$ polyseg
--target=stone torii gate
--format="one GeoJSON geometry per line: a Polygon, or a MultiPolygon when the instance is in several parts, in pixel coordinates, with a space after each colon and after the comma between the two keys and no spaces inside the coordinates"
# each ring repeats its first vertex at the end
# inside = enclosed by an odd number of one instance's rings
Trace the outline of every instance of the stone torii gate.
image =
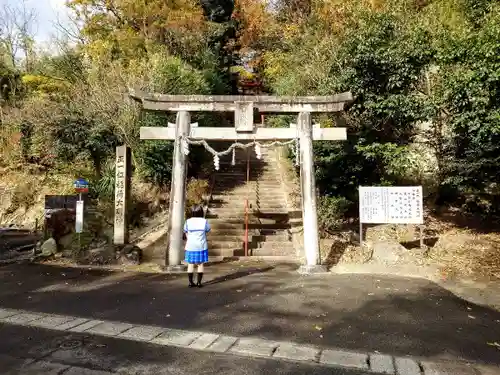
{"type": "Polygon", "coordinates": [[[343,111],[347,104],[354,100],[350,92],[329,96],[287,97],[265,96],[214,96],[192,95],[167,95],[130,90],[130,96],[141,103],[145,110],[177,112],[176,124],[169,124],[169,127],[140,127],[140,138],[152,140],[175,140],[173,159],[169,229],[170,235],[168,254],[168,265],[171,270],[180,269],[183,251],[182,245],[186,179],[186,155],[182,152],[181,138],[188,137],[193,140],[244,141],[284,141],[299,138],[304,239],[304,248],[306,264],[301,266],[300,273],[324,272],[325,268],[321,266],[317,214],[315,178],[312,141],[329,140],[347,140],[346,128],[323,128],[312,126],[311,113],[330,113],[343,111]],[[201,127],[191,123],[190,111],[215,111],[234,112],[235,128],[201,127]],[[253,122],[255,108],[261,113],[298,113],[297,124],[291,124],[289,128],[256,128],[253,122]]]}

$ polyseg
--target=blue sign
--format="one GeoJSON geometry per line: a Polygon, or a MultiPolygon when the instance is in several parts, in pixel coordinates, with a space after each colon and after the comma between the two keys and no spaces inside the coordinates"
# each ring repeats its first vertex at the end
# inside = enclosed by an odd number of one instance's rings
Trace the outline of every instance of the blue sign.
{"type": "Polygon", "coordinates": [[[87,180],[79,178],[81,179],[77,179],[74,183],[74,187],[77,193],[87,193],[89,189],[89,184],[87,180]]]}
{"type": "Polygon", "coordinates": [[[77,188],[88,188],[89,184],[85,179],[80,178],[75,181],[74,182],[74,187],[77,188]]]}

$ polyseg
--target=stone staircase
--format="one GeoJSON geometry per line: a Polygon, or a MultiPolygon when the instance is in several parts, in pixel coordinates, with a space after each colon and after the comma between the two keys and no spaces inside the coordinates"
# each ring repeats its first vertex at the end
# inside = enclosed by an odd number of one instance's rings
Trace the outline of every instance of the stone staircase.
{"type": "Polygon", "coordinates": [[[214,257],[225,257],[244,256],[245,242],[245,205],[247,197],[249,201],[249,234],[248,255],[256,257],[284,257],[291,260],[296,259],[296,251],[293,244],[290,231],[290,219],[287,207],[285,193],[282,187],[276,157],[273,151],[262,149],[262,159],[257,159],[253,148],[249,148],[249,156],[250,170],[249,175],[249,181],[247,184],[247,150],[236,150],[236,166],[231,166],[231,156],[221,160],[220,170],[216,172],[207,217],[213,230],[209,235],[209,247],[210,255],[214,257]]]}

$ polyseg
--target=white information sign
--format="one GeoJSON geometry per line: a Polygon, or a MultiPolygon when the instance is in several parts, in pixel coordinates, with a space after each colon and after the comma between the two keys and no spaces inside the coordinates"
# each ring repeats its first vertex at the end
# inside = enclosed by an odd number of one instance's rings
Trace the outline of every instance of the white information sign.
{"type": "Polygon", "coordinates": [[[399,187],[361,187],[360,185],[359,190],[360,222],[372,224],[423,224],[423,195],[421,186],[399,187]]]}
{"type": "Polygon", "coordinates": [[[76,213],[75,228],[75,232],[78,233],[82,233],[83,231],[84,208],[84,201],[81,200],[76,202],[76,213]]]}

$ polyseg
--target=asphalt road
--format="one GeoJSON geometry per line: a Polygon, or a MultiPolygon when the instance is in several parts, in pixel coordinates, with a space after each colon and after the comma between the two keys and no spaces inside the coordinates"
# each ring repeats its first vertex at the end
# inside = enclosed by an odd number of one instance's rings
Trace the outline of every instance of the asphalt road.
{"type": "Polygon", "coordinates": [[[0,324],[0,367],[2,375],[54,374],[83,375],[131,374],[144,375],[148,374],[161,375],[259,375],[266,374],[301,375],[305,374],[324,375],[368,375],[368,372],[364,372],[333,368],[268,359],[250,358],[224,354],[218,354],[171,347],[160,346],[117,339],[79,334],[67,334],[56,331],[0,324]]]}
{"type": "Polygon", "coordinates": [[[500,311],[466,302],[428,280],[370,275],[329,275],[318,277],[301,277],[289,266],[280,265],[242,266],[230,264],[217,267],[207,267],[206,277],[207,285],[201,289],[187,289],[187,278],[160,274],[138,274],[64,268],[40,265],[13,265],[0,267],[0,307],[142,324],[239,336],[247,336],[280,341],[290,341],[363,352],[378,352],[401,356],[422,357],[432,359],[455,359],[500,366],[499,349],[487,343],[498,342],[500,335],[500,311]]]}

